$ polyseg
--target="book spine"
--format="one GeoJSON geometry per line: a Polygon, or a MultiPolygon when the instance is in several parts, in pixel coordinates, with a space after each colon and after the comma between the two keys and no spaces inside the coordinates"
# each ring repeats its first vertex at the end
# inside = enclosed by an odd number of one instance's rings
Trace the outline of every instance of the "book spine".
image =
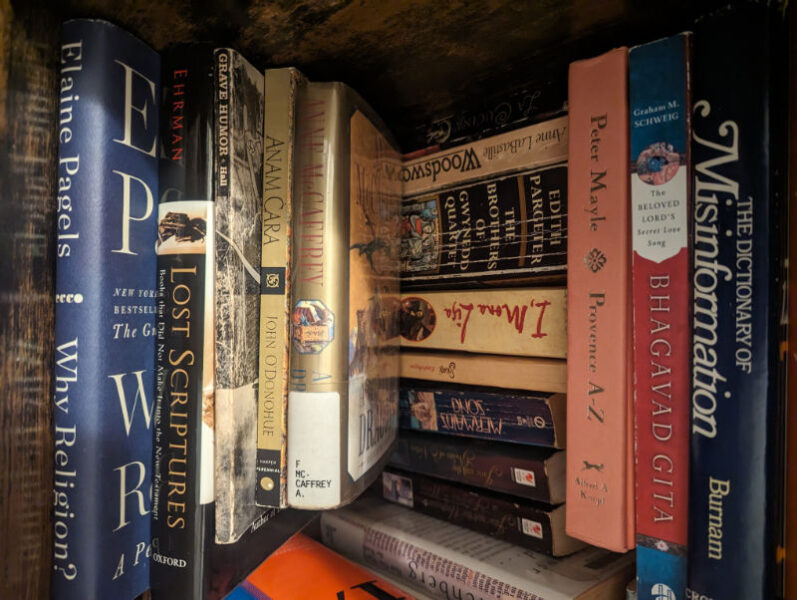
{"type": "MultiPolygon", "coordinates": [[[[518,600],[572,600],[573,596],[555,590],[541,576],[537,582],[495,568],[479,559],[503,553],[508,556],[506,543],[460,527],[424,515],[411,513],[403,523],[407,530],[398,530],[346,510],[323,512],[321,518],[322,543],[362,564],[371,565],[399,575],[402,581],[415,588],[442,598],[467,598],[475,600],[486,600],[497,597],[518,600]],[[445,545],[424,539],[423,534],[428,531],[434,531],[438,539],[442,534],[462,549],[453,552],[445,545]]],[[[540,558],[532,555],[532,572],[547,571],[553,566],[550,557],[543,564],[540,558]]]]}
{"type": "Polygon", "coordinates": [[[214,64],[213,49],[205,46],[185,46],[166,52],[163,67],[164,96],[162,134],[165,149],[160,164],[160,199],[158,210],[156,401],[154,425],[151,589],[153,598],[204,598],[204,571],[211,554],[205,550],[213,538],[214,360],[214,217],[212,176],[214,155],[213,124],[214,107],[213,78],[214,64]]]}
{"type": "Polygon", "coordinates": [[[542,450],[536,453],[527,447],[521,449],[512,447],[508,444],[503,445],[459,438],[454,436],[440,437],[430,434],[421,435],[405,431],[400,434],[397,447],[391,458],[390,465],[408,471],[551,504],[564,503],[564,494],[560,492],[557,482],[550,482],[551,477],[564,476],[563,454],[542,450]],[[553,473],[553,462],[559,462],[560,471],[553,473]]]}
{"type": "Polygon", "coordinates": [[[564,275],[566,266],[566,195],[567,169],[565,165],[551,167],[483,181],[405,200],[402,207],[401,235],[402,239],[402,289],[419,289],[445,286],[456,287],[486,283],[542,280],[564,275]]]}
{"type": "Polygon", "coordinates": [[[398,380],[398,240],[394,229],[400,218],[399,156],[382,125],[362,101],[342,84],[309,84],[300,105],[299,133],[297,137],[298,171],[298,213],[296,217],[291,369],[288,424],[288,503],[299,508],[330,508],[351,500],[376,478],[396,437],[398,380]]]}
{"type": "Polygon", "coordinates": [[[457,145],[469,143],[510,130],[517,129],[538,122],[546,117],[563,113],[566,109],[567,83],[566,78],[559,75],[552,75],[494,95],[478,99],[476,105],[457,106],[418,124],[409,124],[399,130],[408,134],[402,146],[417,151],[422,151],[428,148],[443,149],[457,145]]]}
{"type": "Polygon", "coordinates": [[[160,87],[159,56],[140,41],[106,22],[75,20],[63,24],[60,52],[60,73],[55,306],[55,355],[53,400],[54,442],[52,598],[135,597],[149,586],[149,539],[151,428],[154,370],[155,255],[153,249],[156,235],[155,204],[158,192],[157,135],[160,87]]]}
{"type": "Polygon", "coordinates": [[[628,158],[627,49],[619,48],[596,58],[570,64],[570,113],[571,137],[569,161],[568,262],[568,434],[567,531],[571,536],[620,553],[634,546],[633,447],[631,412],[631,291],[628,158]]]}
{"type": "Polygon", "coordinates": [[[337,118],[342,109],[339,87],[325,88],[309,83],[298,105],[296,152],[296,207],[294,239],[295,249],[292,277],[293,289],[291,369],[288,408],[288,504],[298,508],[317,508],[335,506],[341,502],[341,479],[342,445],[345,440],[342,417],[347,395],[348,356],[344,332],[348,331],[348,242],[349,209],[346,183],[337,171],[339,160],[345,161],[346,149],[337,118]]]}
{"type": "Polygon", "coordinates": [[[688,85],[690,34],[683,34],[630,49],[629,60],[631,131],[631,210],[632,214],[635,396],[637,573],[639,597],[645,600],[656,600],[664,592],[675,595],[686,588],[687,566],[688,479],[690,354],[690,304],[691,294],[689,248],[690,203],[689,194],[689,128],[690,102],[688,85]]]}
{"type": "Polygon", "coordinates": [[[471,385],[546,392],[566,393],[567,363],[562,360],[552,359],[459,353],[407,351],[401,351],[400,359],[401,363],[400,376],[404,378],[471,385]]]}
{"type": "Polygon", "coordinates": [[[260,335],[260,281],[263,164],[264,90],[264,73],[255,68],[238,52],[225,48],[216,50],[215,91],[215,229],[215,400],[214,405],[215,441],[214,455],[215,513],[215,539],[217,543],[232,543],[240,537],[263,510],[256,506],[254,481],[256,477],[258,374],[258,350],[260,335]]]}
{"type": "Polygon", "coordinates": [[[258,409],[255,500],[260,506],[285,507],[287,503],[287,400],[289,375],[291,223],[292,216],[295,128],[295,110],[302,83],[300,74],[292,69],[267,69],[265,75],[265,112],[261,266],[260,273],[260,379],[258,409]]]}
{"type": "Polygon", "coordinates": [[[524,170],[567,161],[568,133],[568,117],[557,118],[431,154],[404,161],[400,170],[400,177],[403,184],[403,196],[410,197],[508,172],[524,170]]]}
{"type": "Polygon", "coordinates": [[[747,4],[706,19],[694,34],[693,134],[692,138],[694,211],[691,430],[688,596],[714,598],[778,598],[781,592],[781,487],[782,465],[780,323],[784,291],[781,266],[785,202],[785,129],[780,113],[784,106],[780,90],[787,78],[780,65],[785,58],[782,10],[773,5],[747,4]]]}
{"type": "Polygon", "coordinates": [[[564,359],[567,355],[567,291],[563,288],[536,288],[532,289],[468,290],[444,292],[412,292],[401,294],[401,349],[435,349],[564,359]]]}
{"type": "MultiPolygon", "coordinates": [[[[477,488],[468,488],[444,481],[389,468],[382,473],[382,495],[385,500],[406,506],[418,512],[539,552],[554,555],[558,545],[553,536],[563,536],[563,531],[555,531],[556,527],[552,522],[551,513],[557,509],[529,504],[522,504],[477,488]]],[[[580,546],[576,541],[571,550],[575,551],[580,546]]]]}
{"type": "Polygon", "coordinates": [[[402,428],[420,431],[432,431],[463,436],[560,448],[564,447],[564,397],[557,394],[525,395],[462,389],[437,389],[405,382],[401,386],[399,398],[399,423],[402,428]]]}

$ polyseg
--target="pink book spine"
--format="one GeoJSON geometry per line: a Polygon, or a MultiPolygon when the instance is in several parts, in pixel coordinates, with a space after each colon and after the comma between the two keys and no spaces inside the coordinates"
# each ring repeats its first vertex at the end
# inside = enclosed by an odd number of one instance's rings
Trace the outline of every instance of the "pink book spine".
{"type": "Polygon", "coordinates": [[[593,59],[572,63],[569,74],[570,130],[568,187],[570,191],[568,267],[568,341],[566,533],[592,544],[620,552],[634,548],[634,492],[633,469],[631,263],[628,163],[629,137],[627,82],[628,49],[619,48],[593,59]]]}

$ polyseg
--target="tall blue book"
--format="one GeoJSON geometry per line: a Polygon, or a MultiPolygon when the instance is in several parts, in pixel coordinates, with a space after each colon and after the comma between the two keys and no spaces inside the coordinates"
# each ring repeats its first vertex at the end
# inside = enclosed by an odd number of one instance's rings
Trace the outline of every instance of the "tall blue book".
{"type": "Polygon", "coordinates": [[[630,179],[633,253],[632,262],[634,333],[634,394],[637,580],[640,600],[683,600],[687,581],[688,500],[690,385],[690,279],[689,238],[690,52],[690,33],[683,33],[629,49],[630,153],[630,179]]]}
{"type": "Polygon", "coordinates": [[[63,24],[58,129],[57,235],[54,394],[53,599],[133,598],[149,586],[151,463],[154,371],[155,253],[158,182],[157,142],[159,121],[160,63],[158,54],[131,35],[104,21],[74,20],[63,24]]]}
{"type": "Polygon", "coordinates": [[[781,497],[783,404],[780,320],[784,294],[783,284],[786,133],[784,84],[789,80],[785,71],[784,7],[779,3],[746,3],[706,18],[695,30],[693,52],[693,286],[689,569],[687,598],[766,600],[780,597],[782,529],[781,497]]]}

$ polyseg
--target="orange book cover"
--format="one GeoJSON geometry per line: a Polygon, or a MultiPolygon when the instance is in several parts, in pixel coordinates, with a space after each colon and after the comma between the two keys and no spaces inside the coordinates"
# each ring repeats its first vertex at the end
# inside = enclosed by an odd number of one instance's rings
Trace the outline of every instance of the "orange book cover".
{"type": "Polygon", "coordinates": [[[414,600],[414,596],[410,595],[309,537],[298,532],[267,559],[229,596],[226,600],[297,600],[301,599],[360,600],[388,599],[393,600],[414,600]]]}
{"type": "Polygon", "coordinates": [[[569,74],[570,136],[569,140],[568,283],[567,485],[566,498],[566,530],[569,535],[620,553],[634,548],[634,492],[633,477],[631,261],[629,178],[629,123],[627,85],[628,49],[618,48],[593,59],[571,63],[569,74]]]}

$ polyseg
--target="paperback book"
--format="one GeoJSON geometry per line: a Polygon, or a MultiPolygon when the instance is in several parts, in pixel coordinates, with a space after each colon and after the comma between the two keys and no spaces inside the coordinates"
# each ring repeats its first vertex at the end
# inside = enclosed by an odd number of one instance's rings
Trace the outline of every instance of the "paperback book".
{"type": "Polygon", "coordinates": [[[55,351],[53,405],[54,441],[52,595],[59,599],[135,597],[149,586],[152,430],[155,342],[155,252],[158,181],[157,145],[160,84],[160,59],[157,53],[128,33],[105,21],[80,19],[64,22],[60,50],[55,308],[55,351]]]}
{"type": "Polygon", "coordinates": [[[400,357],[401,365],[400,374],[402,378],[502,388],[561,393],[566,393],[567,371],[566,360],[514,356],[484,355],[461,352],[446,352],[402,350],[400,357]]]}
{"type": "Polygon", "coordinates": [[[535,168],[565,162],[567,158],[568,136],[568,118],[563,116],[515,130],[436,152],[405,160],[400,167],[400,177],[403,197],[409,198],[458,185],[516,171],[524,171],[535,168]]]}
{"type": "Polygon", "coordinates": [[[255,502],[257,419],[257,408],[259,387],[260,295],[261,222],[263,190],[264,122],[264,74],[233,49],[221,48],[215,51],[215,116],[214,181],[215,187],[214,214],[214,311],[210,313],[215,321],[215,385],[213,406],[214,424],[215,541],[219,543],[231,543],[237,540],[263,511],[255,502]]]}
{"type": "Polygon", "coordinates": [[[399,423],[402,428],[423,431],[430,431],[461,436],[561,448],[565,447],[566,420],[565,415],[566,397],[561,394],[504,390],[441,384],[431,384],[420,381],[402,380],[399,399],[399,423]]]}
{"type": "Polygon", "coordinates": [[[563,287],[547,288],[407,292],[402,294],[400,309],[400,334],[402,351],[415,348],[554,358],[561,359],[567,357],[567,291],[563,287]]]}
{"type": "Polygon", "coordinates": [[[375,479],[388,458],[397,432],[399,305],[399,247],[396,227],[400,217],[399,155],[384,125],[360,97],[341,83],[309,83],[299,105],[297,141],[295,244],[293,279],[291,373],[288,412],[288,504],[298,508],[330,508],[349,502],[375,479]]]}
{"type": "Polygon", "coordinates": [[[471,487],[388,467],[382,474],[382,495],[385,500],[403,505],[425,514],[480,532],[497,539],[501,539],[532,550],[556,556],[564,556],[584,547],[584,543],[566,535],[564,522],[565,512],[563,504],[556,507],[490,491],[481,488],[471,487]]]}
{"type": "Polygon", "coordinates": [[[565,502],[565,452],[547,448],[539,448],[499,442],[440,435],[426,432],[414,432],[404,430],[400,432],[397,446],[390,460],[390,466],[419,474],[555,505],[565,502]]]}
{"type": "Polygon", "coordinates": [[[478,285],[521,285],[525,283],[564,279],[566,266],[567,170],[565,164],[486,179],[407,199],[403,202],[401,228],[401,289],[457,288],[478,285]]]}
{"type": "Polygon", "coordinates": [[[521,600],[615,600],[623,596],[627,581],[633,576],[633,554],[620,555],[597,548],[587,548],[565,558],[557,558],[528,550],[373,497],[368,497],[340,510],[321,513],[321,534],[325,544],[356,561],[385,571],[398,577],[412,587],[439,598],[473,597],[479,599],[503,600],[509,598],[521,600]]]}

